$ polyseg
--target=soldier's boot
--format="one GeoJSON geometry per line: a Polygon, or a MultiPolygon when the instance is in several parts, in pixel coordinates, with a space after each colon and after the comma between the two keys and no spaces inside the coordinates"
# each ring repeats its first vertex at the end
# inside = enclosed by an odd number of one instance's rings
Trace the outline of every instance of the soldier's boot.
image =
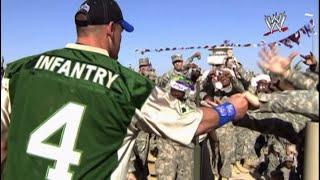
{"type": "Polygon", "coordinates": [[[235,165],[240,172],[243,173],[249,173],[249,169],[246,168],[241,165],[240,161],[237,161],[235,165]]]}

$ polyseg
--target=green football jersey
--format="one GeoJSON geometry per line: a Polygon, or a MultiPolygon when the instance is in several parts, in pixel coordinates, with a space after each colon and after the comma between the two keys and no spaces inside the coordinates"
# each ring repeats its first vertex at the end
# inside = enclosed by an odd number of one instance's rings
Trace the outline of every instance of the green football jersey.
{"type": "Polygon", "coordinates": [[[8,81],[8,89],[11,107],[8,140],[8,154],[4,171],[4,179],[110,179],[121,161],[120,154],[124,151],[123,146],[125,138],[128,133],[128,128],[136,109],[140,109],[153,89],[153,83],[137,73],[120,65],[117,61],[100,52],[88,51],[80,45],[73,45],[68,47],[21,59],[8,65],[4,76],[8,81]],[[70,48],[74,46],[78,48],[70,48]]]}

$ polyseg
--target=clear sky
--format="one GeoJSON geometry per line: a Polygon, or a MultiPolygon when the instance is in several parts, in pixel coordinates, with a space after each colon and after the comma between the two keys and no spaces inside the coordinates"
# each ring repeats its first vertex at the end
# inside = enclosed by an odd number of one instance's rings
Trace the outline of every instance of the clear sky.
{"type": "MultiPolygon", "coordinates": [[[[135,53],[135,49],[144,48],[155,49],[155,48],[199,46],[220,44],[225,40],[229,40],[234,43],[258,43],[262,40],[270,42],[282,39],[295,32],[310,20],[303,15],[307,12],[315,14],[315,22],[319,22],[316,0],[192,0],[163,0],[159,1],[145,0],[118,0],[125,19],[135,27],[135,31],[131,33],[124,32],[122,36],[122,43],[119,58],[120,63],[127,66],[137,67],[140,54],[135,53]],[[285,11],[287,18],[284,24],[289,30],[282,33],[278,32],[266,37],[262,35],[268,31],[267,26],[264,21],[264,16],[285,11]]],[[[44,51],[63,47],[70,42],[75,42],[76,36],[74,21],[74,15],[83,0],[1,0],[1,53],[7,63],[22,57],[40,53],[44,51]]],[[[172,67],[170,56],[174,53],[181,53],[185,59],[196,50],[185,50],[147,53],[142,56],[148,56],[159,75],[167,71],[172,67]]],[[[244,67],[259,72],[257,65],[259,48],[251,47],[245,48],[234,48],[234,54],[244,67]]],[[[287,55],[294,50],[304,54],[309,52],[312,48],[312,39],[302,35],[300,46],[296,45],[291,49],[281,46],[280,54],[287,55]]],[[[196,62],[204,69],[209,68],[206,63],[209,50],[200,50],[203,59],[196,62]]],[[[300,59],[296,58],[296,62],[300,59]]]]}

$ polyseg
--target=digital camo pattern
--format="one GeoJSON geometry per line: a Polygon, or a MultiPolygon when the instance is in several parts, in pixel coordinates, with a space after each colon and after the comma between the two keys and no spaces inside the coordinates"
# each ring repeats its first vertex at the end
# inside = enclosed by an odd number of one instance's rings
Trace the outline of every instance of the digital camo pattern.
{"type": "Polygon", "coordinates": [[[314,90],[291,90],[280,92],[269,94],[259,94],[259,99],[261,103],[260,107],[260,111],[273,112],[277,113],[290,112],[304,115],[313,119],[314,120],[318,121],[319,115],[319,93],[317,90],[313,89],[314,90]]]}
{"type": "Polygon", "coordinates": [[[296,71],[292,71],[288,77],[287,76],[287,80],[295,86],[295,88],[304,90],[315,89],[317,85],[318,81],[319,83],[319,78],[318,74],[310,72],[302,73],[304,72],[296,71]]]}
{"type": "Polygon", "coordinates": [[[157,145],[158,153],[155,165],[156,169],[157,179],[162,180],[193,180],[194,162],[194,146],[189,147],[187,146],[181,145],[171,140],[162,138],[157,138],[157,145]]]}

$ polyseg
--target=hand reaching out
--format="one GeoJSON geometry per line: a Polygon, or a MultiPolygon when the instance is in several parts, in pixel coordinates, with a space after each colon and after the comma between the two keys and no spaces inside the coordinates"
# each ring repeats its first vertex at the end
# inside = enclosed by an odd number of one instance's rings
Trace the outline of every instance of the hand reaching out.
{"type": "Polygon", "coordinates": [[[267,48],[263,48],[260,52],[259,54],[261,58],[261,59],[259,62],[259,66],[264,69],[273,72],[271,73],[279,74],[283,76],[287,76],[286,72],[290,67],[292,60],[299,54],[296,52],[292,52],[288,57],[284,57],[277,55],[277,49],[276,47],[272,47],[269,51],[267,48]]]}
{"type": "Polygon", "coordinates": [[[314,57],[312,52],[309,53],[311,54],[305,55],[307,56],[301,55],[299,56],[303,58],[302,62],[307,65],[311,66],[312,65],[316,65],[317,62],[316,61],[314,57]]]}

